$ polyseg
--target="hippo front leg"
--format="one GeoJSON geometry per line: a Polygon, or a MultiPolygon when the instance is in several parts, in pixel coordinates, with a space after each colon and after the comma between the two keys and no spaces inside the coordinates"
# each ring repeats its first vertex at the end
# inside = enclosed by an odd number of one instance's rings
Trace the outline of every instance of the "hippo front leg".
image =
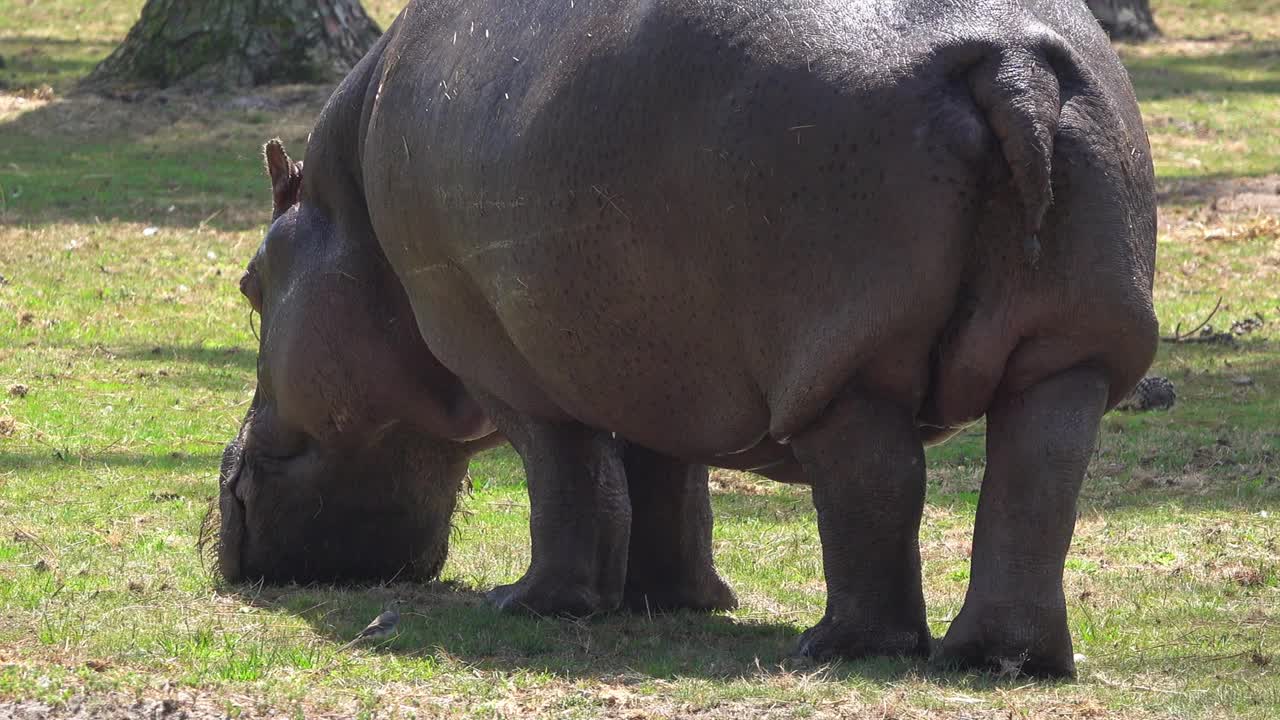
{"type": "Polygon", "coordinates": [[[1096,440],[1110,385],[1099,371],[1083,368],[1061,373],[999,403],[988,412],[987,447],[988,462],[977,509],[970,581],[965,603],[946,634],[937,663],[946,666],[1016,669],[1031,676],[1073,676],[1074,659],[1062,582],[1064,565],[1075,525],[1077,496],[1096,440]]]}
{"type": "Polygon", "coordinates": [[[832,403],[813,426],[792,439],[793,450],[813,488],[827,588],[827,609],[821,621],[803,634],[797,653],[820,661],[837,657],[855,658],[874,655],[928,655],[931,641],[925,614],[918,536],[925,491],[924,453],[911,410],[852,387],[832,403]]]}
{"type": "Polygon", "coordinates": [[[640,612],[683,609],[701,611],[734,609],[737,605],[736,597],[714,569],[712,546],[713,519],[708,488],[707,466],[685,463],[636,445],[629,445],[625,453],[625,465],[632,515],[625,595],[625,603],[630,609],[640,612]]]}
{"type": "Polygon", "coordinates": [[[497,587],[488,594],[489,600],[502,610],[533,612],[540,615],[585,616],[616,609],[621,603],[627,567],[628,538],[631,520],[622,455],[623,443],[610,435],[573,422],[553,422],[526,417],[487,397],[482,401],[492,420],[523,457],[531,506],[531,564],[524,576],[513,584],[497,587]]]}

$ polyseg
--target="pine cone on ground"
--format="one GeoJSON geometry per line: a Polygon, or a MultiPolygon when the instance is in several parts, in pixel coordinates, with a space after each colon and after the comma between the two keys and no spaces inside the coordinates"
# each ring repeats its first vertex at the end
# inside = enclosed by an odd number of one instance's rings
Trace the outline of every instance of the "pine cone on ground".
{"type": "Polygon", "coordinates": [[[1141,380],[1129,395],[1116,406],[1118,410],[1136,411],[1165,410],[1172,408],[1176,401],[1176,393],[1174,385],[1168,378],[1160,376],[1148,376],[1141,380]]]}

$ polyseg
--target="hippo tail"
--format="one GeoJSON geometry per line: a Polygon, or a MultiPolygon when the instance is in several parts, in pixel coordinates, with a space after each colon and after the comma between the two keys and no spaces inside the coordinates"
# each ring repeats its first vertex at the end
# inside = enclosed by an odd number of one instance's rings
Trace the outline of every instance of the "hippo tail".
{"type": "Polygon", "coordinates": [[[1059,77],[1046,56],[1062,57],[1061,39],[1054,38],[1030,45],[987,47],[967,74],[972,97],[997,139],[1021,202],[1023,248],[1028,262],[1034,266],[1040,255],[1040,231],[1046,213],[1053,201],[1051,181],[1053,151],[1061,107],[1059,77]]]}

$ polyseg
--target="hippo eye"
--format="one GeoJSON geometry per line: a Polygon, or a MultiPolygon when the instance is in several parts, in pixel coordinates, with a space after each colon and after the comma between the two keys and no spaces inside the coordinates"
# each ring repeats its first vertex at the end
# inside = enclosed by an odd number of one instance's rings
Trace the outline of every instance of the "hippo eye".
{"type": "Polygon", "coordinates": [[[282,472],[306,454],[309,446],[304,434],[286,429],[274,421],[274,408],[265,405],[259,409],[259,414],[248,434],[245,450],[247,456],[256,467],[266,472],[282,472]]]}
{"type": "Polygon", "coordinates": [[[265,454],[259,454],[255,459],[255,463],[263,470],[267,472],[277,472],[281,471],[294,460],[298,458],[298,454],[289,455],[265,454]]]}

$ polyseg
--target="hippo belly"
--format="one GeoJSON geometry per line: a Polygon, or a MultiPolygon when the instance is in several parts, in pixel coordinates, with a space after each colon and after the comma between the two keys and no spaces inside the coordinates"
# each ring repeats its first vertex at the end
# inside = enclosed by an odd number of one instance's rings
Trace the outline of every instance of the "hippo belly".
{"type": "Polygon", "coordinates": [[[887,86],[876,67],[834,83],[799,57],[766,63],[751,60],[762,42],[754,28],[741,29],[739,38],[715,37],[654,10],[619,38],[606,17],[593,52],[563,54],[576,25],[557,31],[548,23],[517,52],[496,58],[476,36],[424,52],[431,30],[412,31],[386,49],[382,85],[370,121],[369,153],[380,160],[378,172],[366,171],[378,238],[405,285],[424,336],[435,354],[461,377],[523,411],[550,418],[572,418],[681,457],[712,457],[750,449],[767,436],[783,441],[814,418],[841,388],[859,376],[913,407],[922,405],[929,381],[929,352],[951,313],[976,217],[979,158],[990,140],[968,101],[930,97],[928,83],[887,86]],[[565,69],[549,78],[522,69],[558,63],[565,69]],[[411,82],[394,83],[409,62],[419,63],[411,82]],[[690,62],[700,63],[701,74],[683,72],[690,62]]]}

